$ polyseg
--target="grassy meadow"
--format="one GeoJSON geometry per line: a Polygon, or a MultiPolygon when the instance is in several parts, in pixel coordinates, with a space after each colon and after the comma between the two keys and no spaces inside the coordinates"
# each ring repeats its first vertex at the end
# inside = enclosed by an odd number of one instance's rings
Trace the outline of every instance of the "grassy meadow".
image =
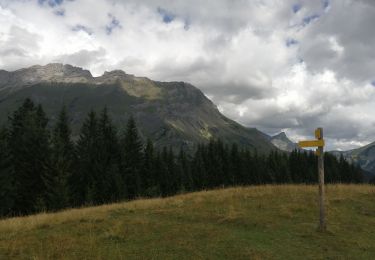
{"type": "Polygon", "coordinates": [[[185,194],[163,199],[148,199],[87,208],[67,210],[61,212],[0,220],[0,259],[375,259],[375,186],[363,185],[327,185],[328,232],[324,233],[317,232],[318,217],[317,186],[293,185],[270,186],[272,185],[223,189],[185,194]]]}

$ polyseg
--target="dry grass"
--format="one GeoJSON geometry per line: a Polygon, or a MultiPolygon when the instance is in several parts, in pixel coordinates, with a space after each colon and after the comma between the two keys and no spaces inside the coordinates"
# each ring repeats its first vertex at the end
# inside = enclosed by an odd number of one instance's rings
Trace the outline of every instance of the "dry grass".
{"type": "Polygon", "coordinates": [[[242,187],[199,192],[162,199],[150,199],[79,209],[73,209],[51,214],[45,213],[27,217],[12,218],[0,221],[0,259],[127,259],[131,258],[142,259],[205,259],[209,258],[258,259],[319,259],[326,258],[375,259],[375,186],[363,185],[327,185],[328,232],[323,234],[316,231],[318,213],[317,208],[317,186],[287,185],[242,187]]]}

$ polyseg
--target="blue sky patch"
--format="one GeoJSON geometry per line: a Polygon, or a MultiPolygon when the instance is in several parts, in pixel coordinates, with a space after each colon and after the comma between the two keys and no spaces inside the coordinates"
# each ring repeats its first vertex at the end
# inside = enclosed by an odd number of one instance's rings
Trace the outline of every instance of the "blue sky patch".
{"type": "Polygon", "coordinates": [[[286,43],[285,43],[287,47],[294,46],[292,45],[297,45],[299,43],[296,39],[290,38],[289,37],[286,41],[286,43]]]}
{"type": "Polygon", "coordinates": [[[371,83],[375,88],[375,81],[374,79],[371,83]]]}
{"type": "Polygon", "coordinates": [[[302,7],[302,5],[298,3],[294,4],[293,3],[292,9],[294,13],[297,13],[302,7]]]}
{"type": "Polygon", "coordinates": [[[312,14],[314,15],[307,16],[303,18],[303,25],[307,25],[313,21],[319,18],[320,16],[317,14],[312,14]]]}
{"type": "Polygon", "coordinates": [[[170,23],[174,20],[176,16],[172,13],[162,8],[158,7],[157,10],[157,11],[162,17],[164,23],[170,23]]]}
{"type": "Polygon", "coordinates": [[[38,0],[38,3],[41,5],[47,4],[51,7],[54,7],[62,4],[64,0],[38,0]]]}
{"type": "Polygon", "coordinates": [[[54,14],[58,16],[65,16],[65,10],[64,9],[60,9],[55,11],[54,10],[54,14]]]}
{"type": "Polygon", "coordinates": [[[119,20],[114,16],[112,14],[108,14],[108,15],[111,19],[110,23],[106,26],[105,30],[106,30],[107,35],[110,35],[113,31],[113,30],[117,28],[121,28],[122,27],[119,20]]]}

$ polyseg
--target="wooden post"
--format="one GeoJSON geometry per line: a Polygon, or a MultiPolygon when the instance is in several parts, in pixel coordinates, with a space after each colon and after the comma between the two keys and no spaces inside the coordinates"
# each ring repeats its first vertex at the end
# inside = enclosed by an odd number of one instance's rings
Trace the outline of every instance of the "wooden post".
{"type": "MultiPolygon", "coordinates": [[[[320,213],[319,230],[323,232],[326,231],[326,222],[325,201],[325,197],[324,176],[324,151],[323,146],[319,146],[317,150],[318,160],[318,164],[319,184],[319,201],[320,213]]],[[[318,128],[315,132],[316,137],[319,141],[323,139],[323,130],[322,128],[318,128]]]]}
{"type": "Polygon", "coordinates": [[[315,131],[315,136],[316,140],[300,141],[299,140],[298,144],[300,148],[307,147],[318,147],[316,151],[316,155],[318,156],[318,165],[319,187],[319,206],[320,210],[319,225],[319,230],[322,232],[326,231],[326,222],[325,201],[325,197],[324,174],[324,147],[325,143],[323,137],[323,129],[318,127],[315,131]]]}

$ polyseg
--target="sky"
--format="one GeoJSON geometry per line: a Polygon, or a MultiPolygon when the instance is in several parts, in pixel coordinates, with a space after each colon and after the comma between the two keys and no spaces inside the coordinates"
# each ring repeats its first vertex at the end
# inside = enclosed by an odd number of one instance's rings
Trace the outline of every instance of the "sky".
{"type": "Polygon", "coordinates": [[[246,0],[143,0],[0,0],[0,68],[11,71],[37,64],[44,65],[55,61],[89,69],[96,77],[106,71],[121,69],[128,73],[163,81],[187,81],[201,89],[218,107],[222,113],[248,127],[254,127],[271,135],[284,131],[294,141],[313,138],[315,127],[323,127],[328,149],[349,150],[375,141],[375,0],[246,0]]]}

